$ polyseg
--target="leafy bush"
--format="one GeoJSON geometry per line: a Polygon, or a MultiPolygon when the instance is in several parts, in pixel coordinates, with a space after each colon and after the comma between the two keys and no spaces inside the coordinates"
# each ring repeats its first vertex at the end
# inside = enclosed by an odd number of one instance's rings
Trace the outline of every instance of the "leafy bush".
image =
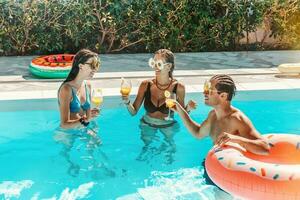
{"type": "Polygon", "coordinates": [[[272,34],[271,35],[280,40],[280,44],[279,45],[287,47],[285,48],[299,49],[300,47],[300,1],[298,0],[290,0],[286,1],[276,1],[272,6],[267,12],[266,15],[270,21],[271,25],[272,34]]]}
{"type": "MultiPolygon", "coordinates": [[[[89,48],[100,53],[127,52],[152,52],[160,48],[168,48],[175,52],[190,51],[206,51],[241,50],[245,48],[239,41],[260,26],[266,18],[270,20],[272,35],[282,41],[281,46],[277,44],[273,48],[288,47],[298,48],[300,24],[299,17],[299,0],[280,1],[276,0],[263,1],[259,0],[139,0],[56,0],[46,1],[24,0],[0,0],[0,55],[48,54],[53,53],[75,52],[81,48],[89,48]]],[[[258,49],[263,46],[254,46],[258,49]]]]}

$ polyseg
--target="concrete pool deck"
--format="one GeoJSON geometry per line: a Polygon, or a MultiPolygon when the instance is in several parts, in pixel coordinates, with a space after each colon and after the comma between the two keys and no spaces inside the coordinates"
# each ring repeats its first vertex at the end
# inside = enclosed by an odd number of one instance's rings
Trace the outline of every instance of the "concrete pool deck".
{"type": "MultiPolygon", "coordinates": [[[[205,80],[216,74],[228,74],[232,76],[237,85],[237,90],[263,90],[286,89],[300,89],[300,76],[282,76],[277,69],[277,65],[284,63],[291,63],[300,62],[300,51],[266,51],[264,52],[225,52],[183,53],[176,54],[176,69],[174,75],[177,79],[186,85],[186,91],[190,93],[195,92],[202,92],[202,87],[205,80]]],[[[32,99],[57,98],[57,91],[63,79],[39,79],[30,75],[28,69],[29,63],[33,56],[26,56],[24,57],[0,57],[0,68],[2,69],[0,73],[0,100],[32,99]]],[[[131,80],[133,85],[132,94],[136,94],[139,85],[142,80],[153,77],[154,73],[147,65],[147,61],[151,54],[117,54],[113,55],[101,55],[102,63],[101,72],[96,74],[92,81],[93,87],[102,88],[105,96],[119,96],[121,77],[131,80]]]]}

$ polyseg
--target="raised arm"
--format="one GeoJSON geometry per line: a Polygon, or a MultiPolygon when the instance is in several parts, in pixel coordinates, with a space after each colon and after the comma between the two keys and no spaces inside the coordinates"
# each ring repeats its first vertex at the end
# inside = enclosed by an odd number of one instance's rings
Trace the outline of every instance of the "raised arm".
{"type": "Polygon", "coordinates": [[[147,79],[140,84],[136,98],[133,104],[131,103],[128,96],[124,97],[122,97],[124,101],[125,106],[126,105],[129,112],[132,116],[136,115],[142,103],[143,103],[145,91],[146,91],[147,87],[149,81],[147,79]]]}
{"type": "Polygon", "coordinates": [[[176,98],[177,102],[181,105],[182,108],[185,108],[185,86],[183,84],[179,83],[178,83],[177,87],[177,91],[176,98]]]}
{"type": "Polygon", "coordinates": [[[177,99],[176,99],[181,106],[189,113],[192,110],[196,108],[197,104],[192,100],[190,100],[187,104],[186,106],[185,103],[185,86],[183,84],[179,83],[178,82],[177,91],[177,99]]]}
{"type": "Polygon", "coordinates": [[[177,111],[179,115],[183,121],[185,125],[191,134],[195,137],[199,139],[200,139],[209,135],[211,127],[211,112],[209,115],[207,119],[201,124],[196,123],[189,115],[185,109],[179,104],[181,103],[176,102],[176,107],[172,108],[172,110],[177,111]]]}

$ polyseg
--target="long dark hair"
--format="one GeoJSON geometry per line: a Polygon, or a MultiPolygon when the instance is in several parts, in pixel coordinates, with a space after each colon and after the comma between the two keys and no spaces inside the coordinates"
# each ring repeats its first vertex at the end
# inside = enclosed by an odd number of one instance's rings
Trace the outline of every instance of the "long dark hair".
{"type": "Polygon", "coordinates": [[[169,77],[173,79],[173,73],[175,66],[175,59],[174,55],[170,50],[166,49],[160,49],[156,51],[155,54],[159,54],[163,56],[164,57],[166,62],[169,63],[173,64],[172,65],[172,66],[169,73],[169,77]]]}
{"type": "Polygon", "coordinates": [[[98,56],[99,55],[87,49],[81,49],[81,50],[77,52],[73,60],[72,67],[70,72],[64,82],[65,83],[71,81],[75,79],[79,72],[79,64],[84,64],[88,59],[93,57],[97,58],[98,56]]]}

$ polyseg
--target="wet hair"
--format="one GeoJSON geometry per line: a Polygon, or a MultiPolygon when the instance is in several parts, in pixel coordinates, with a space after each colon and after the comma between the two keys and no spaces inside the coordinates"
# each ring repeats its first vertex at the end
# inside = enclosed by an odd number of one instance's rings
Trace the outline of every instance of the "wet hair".
{"type": "Polygon", "coordinates": [[[79,64],[83,64],[89,59],[93,57],[98,58],[98,54],[95,53],[87,49],[82,49],[78,51],[75,56],[72,63],[72,67],[70,72],[65,81],[63,82],[65,83],[71,81],[75,79],[79,72],[79,64]]]}
{"type": "Polygon", "coordinates": [[[221,75],[216,75],[211,78],[210,80],[216,80],[217,82],[215,86],[218,91],[219,92],[223,92],[228,93],[227,101],[231,101],[233,96],[234,96],[236,92],[236,88],[235,84],[233,80],[230,76],[223,74],[219,74],[221,75]]]}
{"type": "Polygon", "coordinates": [[[170,50],[166,49],[160,49],[156,51],[155,54],[159,54],[163,56],[164,57],[166,62],[169,63],[173,64],[172,65],[171,69],[170,67],[169,77],[172,78],[173,78],[173,73],[175,66],[175,59],[174,55],[170,50]]]}

